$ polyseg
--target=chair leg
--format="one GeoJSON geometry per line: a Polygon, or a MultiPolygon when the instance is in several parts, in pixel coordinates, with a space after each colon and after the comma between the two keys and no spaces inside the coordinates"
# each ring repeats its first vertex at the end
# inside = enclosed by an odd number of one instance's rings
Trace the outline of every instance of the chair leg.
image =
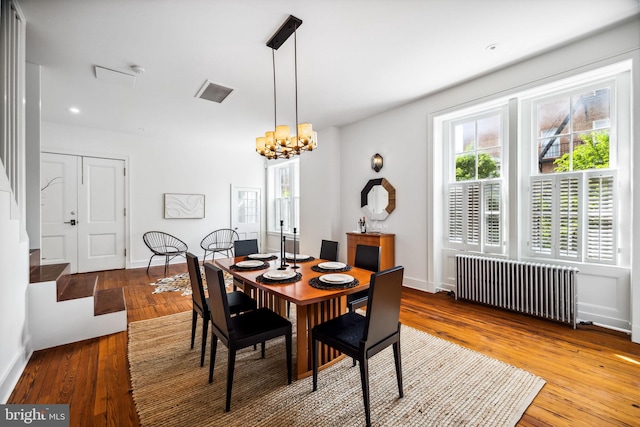
{"type": "Polygon", "coordinates": [[[318,340],[314,339],[313,338],[312,349],[312,356],[313,378],[313,391],[317,391],[317,386],[318,366],[318,349],[319,345],[318,340]]]}
{"type": "Polygon", "coordinates": [[[292,384],[292,332],[293,331],[289,330],[285,337],[287,357],[287,374],[288,384],[292,384]]]}
{"type": "Polygon", "coordinates": [[[169,258],[168,254],[165,258],[165,267],[164,272],[165,278],[167,274],[167,270],[169,262],[169,258]]]}
{"type": "Polygon", "coordinates": [[[264,340],[261,344],[261,358],[264,359],[265,357],[265,344],[264,340]]]}
{"type": "Polygon", "coordinates": [[[358,361],[360,362],[360,368],[361,380],[362,384],[363,398],[365,410],[366,423],[367,427],[371,426],[370,411],[369,383],[368,368],[368,359],[365,357],[358,361]]]}
{"type": "Polygon", "coordinates": [[[393,346],[394,355],[396,372],[399,392],[399,397],[402,398],[403,396],[403,392],[402,369],[401,364],[400,343],[398,338],[398,342],[394,343],[393,346]]]}
{"type": "Polygon", "coordinates": [[[206,344],[208,332],[208,328],[210,319],[206,317],[203,317],[203,331],[202,335],[201,356],[201,365],[199,366],[203,367],[204,365],[204,361],[206,349],[206,344]]]}
{"type": "Polygon", "coordinates": [[[192,349],[194,348],[195,336],[198,314],[195,310],[192,310],[192,319],[191,348],[192,349]]]}
{"type": "Polygon", "coordinates": [[[150,258],[147,269],[147,274],[149,271],[150,265],[152,260],[155,255],[152,255],[150,258]]]}
{"type": "Polygon", "coordinates": [[[291,317],[290,316],[291,301],[290,303],[290,301],[287,301],[287,318],[291,317]]]}
{"type": "Polygon", "coordinates": [[[232,390],[234,371],[235,360],[236,354],[236,349],[231,345],[228,350],[228,365],[227,386],[226,405],[225,410],[227,413],[230,409],[230,406],[232,390]]]}
{"type": "Polygon", "coordinates": [[[209,383],[213,383],[213,377],[216,354],[217,344],[218,339],[212,331],[211,348],[210,362],[209,375],[209,383]]]}

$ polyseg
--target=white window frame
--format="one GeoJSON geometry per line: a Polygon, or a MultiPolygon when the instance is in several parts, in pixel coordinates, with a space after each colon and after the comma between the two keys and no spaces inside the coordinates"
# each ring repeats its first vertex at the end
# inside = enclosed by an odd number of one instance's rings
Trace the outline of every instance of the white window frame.
{"type": "Polygon", "coordinates": [[[295,227],[298,234],[300,233],[299,224],[300,224],[299,167],[299,159],[295,158],[289,160],[278,162],[272,165],[267,166],[267,232],[274,233],[281,231],[280,225],[280,221],[283,220],[283,227],[282,231],[287,234],[292,234],[295,227]],[[283,192],[276,187],[279,185],[277,178],[278,171],[288,168],[291,179],[290,188],[290,196],[283,198],[277,196],[283,192]],[[286,216],[281,215],[283,205],[288,206],[286,216]],[[278,209],[277,203],[280,203],[280,209],[278,209]],[[287,199],[289,203],[284,203],[287,199]]]}
{"type": "Polygon", "coordinates": [[[523,131],[523,142],[529,145],[529,149],[524,151],[526,168],[522,171],[521,179],[528,179],[528,190],[527,197],[523,199],[523,210],[529,213],[529,219],[526,223],[525,246],[525,255],[532,258],[553,260],[558,259],[570,262],[596,264],[619,265],[618,250],[618,240],[619,226],[621,219],[618,193],[619,187],[618,183],[619,167],[626,167],[619,164],[619,146],[628,142],[618,140],[618,129],[619,124],[617,114],[621,106],[616,93],[620,90],[620,75],[613,77],[594,79],[588,83],[577,84],[555,85],[554,89],[538,96],[524,99],[523,103],[527,104],[522,118],[523,122],[530,122],[530,129],[523,131]],[[567,172],[540,173],[538,169],[537,116],[538,105],[547,102],[587,91],[601,89],[606,87],[610,88],[610,137],[609,168],[567,172]],[[589,181],[600,177],[607,177],[611,179],[613,191],[609,196],[610,211],[605,214],[612,217],[612,228],[603,232],[597,231],[599,236],[604,234],[605,244],[603,248],[593,248],[589,230],[589,181]],[[567,252],[561,241],[562,220],[561,209],[562,184],[571,178],[576,178],[577,185],[575,189],[578,199],[577,223],[580,227],[574,244],[576,248],[574,253],[567,252]],[[541,182],[551,183],[552,189],[546,196],[550,205],[551,235],[548,250],[540,250],[537,239],[542,232],[536,228],[536,208],[533,197],[541,182]]]}
{"type": "Polygon", "coordinates": [[[505,101],[498,104],[480,106],[470,111],[461,112],[443,121],[443,140],[448,148],[442,151],[445,155],[443,172],[445,185],[444,228],[445,248],[491,254],[504,254],[507,231],[505,222],[507,202],[506,195],[506,186],[508,170],[505,166],[508,149],[508,105],[505,101]],[[500,116],[500,129],[501,133],[500,146],[500,177],[462,181],[455,181],[455,161],[456,157],[454,137],[454,130],[456,125],[496,115],[500,116]],[[487,210],[487,195],[497,187],[500,195],[497,217],[499,225],[497,238],[490,232],[488,222],[491,215],[496,215],[494,211],[487,210]],[[456,200],[452,198],[454,192],[458,195],[456,200]],[[475,199],[475,203],[468,202],[475,199]]]}

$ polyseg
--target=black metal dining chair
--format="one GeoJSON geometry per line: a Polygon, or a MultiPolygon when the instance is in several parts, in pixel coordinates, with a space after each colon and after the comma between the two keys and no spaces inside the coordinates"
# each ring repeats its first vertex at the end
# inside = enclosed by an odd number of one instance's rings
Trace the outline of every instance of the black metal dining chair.
{"type": "Polygon", "coordinates": [[[320,259],[331,261],[338,261],[339,249],[339,242],[335,241],[325,240],[323,239],[321,243],[320,255],[320,259]]]}
{"type": "MultiPolygon", "coordinates": [[[[202,317],[203,321],[200,367],[204,366],[204,361],[210,316],[209,300],[205,295],[203,283],[198,258],[187,251],[187,262],[192,291],[192,319],[191,342],[191,349],[194,348],[196,328],[198,317],[202,317]]],[[[255,310],[257,306],[256,301],[244,293],[239,291],[234,291],[226,294],[230,312],[233,315],[244,312],[255,310]]]]}
{"type": "Polygon", "coordinates": [[[212,262],[215,258],[216,252],[225,253],[228,258],[233,254],[234,244],[235,241],[239,240],[239,235],[235,230],[229,229],[220,229],[212,232],[203,238],[200,244],[202,249],[204,249],[203,263],[204,263],[209,252],[212,254],[212,262]]]}
{"type": "MultiPolygon", "coordinates": [[[[354,267],[361,268],[374,272],[378,272],[380,263],[381,252],[380,247],[376,246],[362,245],[357,245],[354,262],[354,267]]],[[[354,311],[359,308],[366,306],[368,295],[368,291],[361,291],[353,294],[347,295],[347,306],[349,311],[354,311]]]]}
{"type": "Polygon", "coordinates": [[[368,359],[392,344],[393,349],[399,396],[403,397],[402,375],[400,345],[400,333],[401,325],[399,319],[403,274],[404,269],[401,265],[381,272],[372,274],[368,291],[368,295],[366,315],[362,316],[354,312],[349,312],[325,322],[315,326],[312,332],[313,391],[317,391],[318,373],[318,351],[320,341],[359,362],[362,389],[366,421],[367,426],[371,426],[368,359]]]}
{"type": "Polygon", "coordinates": [[[212,325],[211,334],[211,350],[209,376],[209,383],[213,383],[213,377],[218,339],[228,348],[227,383],[225,411],[229,412],[231,399],[236,354],[238,350],[261,343],[261,357],[265,358],[265,341],[285,335],[285,339],[287,366],[287,376],[288,384],[292,383],[292,323],[267,308],[261,308],[231,317],[226,295],[222,270],[210,264],[205,264],[205,273],[208,291],[212,325]]]}

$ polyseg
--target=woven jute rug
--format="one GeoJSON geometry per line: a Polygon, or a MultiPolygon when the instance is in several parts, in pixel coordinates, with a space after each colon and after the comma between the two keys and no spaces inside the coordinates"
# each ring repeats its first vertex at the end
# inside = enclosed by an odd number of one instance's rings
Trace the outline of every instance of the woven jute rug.
{"type": "MultiPolygon", "coordinates": [[[[227,348],[219,342],[213,384],[208,383],[209,348],[206,356],[205,367],[199,367],[200,347],[198,338],[194,350],[190,349],[190,311],[150,320],[134,322],[129,325],[129,357],[133,396],[142,426],[356,426],[365,424],[359,369],[348,358],[320,372],[318,379],[318,391],[312,393],[312,378],[304,378],[287,385],[284,338],[268,341],[265,359],[260,359],[260,350],[243,349],[237,355],[230,413],[224,412],[226,386],[227,348]]],[[[545,383],[542,379],[523,370],[406,326],[402,326],[401,347],[404,388],[404,398],[399,399],[391,347],[370,359],[370,383],[372,424],[376,426],[514,426],[545,383]]]]}

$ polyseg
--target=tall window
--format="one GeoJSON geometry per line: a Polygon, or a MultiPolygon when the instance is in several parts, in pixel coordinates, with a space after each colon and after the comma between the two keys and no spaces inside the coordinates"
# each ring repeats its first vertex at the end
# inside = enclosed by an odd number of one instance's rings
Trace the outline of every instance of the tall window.
{"type": "Polygon", "coordinates": [[[269,205],[268,208],[268,231],[275,232],[279,232],[281,221],[283,222],[283,230],[287,233],[292,233],[294,227],[299,228],[299,163],[298,158],[280,163],[268,167],[268,183],[267,196],[269,205]]]}
{"type": "Polygon", "coordinates": [[[504,138],[504,109],[496,109],[449,121],[446,125],[450,150],[447,221],[447,239],[450,247],[481,252],[502,252],[503,230],[502,210],[503,205],[502,188],[502,165],[504,138]]]}
{"type": "Polygon", "coordinates": [[[530,222],[529,245],[531,255],[552,258],[589,262],[612,264],[616,262],[616,208],[615,193],[617,172],[611,154],[615,147],[611,137],[615,132],[611,105],[615,103],[613,82],[609,81],[585,87],[557,92],[533,101],[532,110],[535,133],[532,138],[536,161],[530,177],[530,222]]]}

